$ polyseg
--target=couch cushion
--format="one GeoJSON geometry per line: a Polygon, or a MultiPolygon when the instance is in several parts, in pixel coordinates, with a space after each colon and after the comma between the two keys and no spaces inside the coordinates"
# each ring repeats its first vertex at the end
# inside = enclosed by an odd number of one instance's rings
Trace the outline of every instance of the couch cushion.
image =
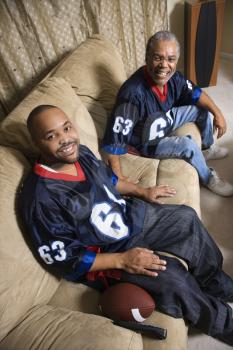
{"type": "Polygon", "coordinates": [[[92,118],[94,122],[98,138],[100,143],[103,138],[108,118],[108,113],[107,111],[102,105],[99,101],[94,100],[88,96],[80,96],[80,98],[92,117],[92,118]]]}
{"type": "Polygon", "coordinates": [[[161,160],[158,168],[157,181],[157,185],[169,185],[176,189],[176,195],[172,197],[162,198],[163,202],[167,204],[184,204],[189,206],[196,210],[197,213],[200,217],[200,191],[199,180],[197,172],[193,167],[184,160],[176,159],[161,160]]]}
{"type": "Polygon", "coordinates": [[[64,61],[52,74],[56,76],[65,78],[72,86],[76,93],[82,100],[92,117],[94,121],[99,139],[102,139],[106,125],[107,119],[110,114],[114,104],[116,96],[121,85],[127,78],[121,57],[113,43],[101,35],[95,34],[84,42],[70,55],[64,61]]]}
{"type": "MultiPolygon", "coordinates": [[[[79,285],[77,289],[77,284],[68,282],[64,280],[62,280],[56,292],[50,301],[49,304],[56,307],[65,307],[71,310],[76,310],[88,313],[93,313],[97,315],[101,315],[100,309],[96,306],[98,305],[99,293],[95,290],[84,285],[79,285]]],[[[148,350],[152,349],[161,350],[186,350],[187,342],[187,328],[183,319],[177,319],[156,311],[144,322],[146,323],[167,329],[167,339],[160,341],[156,339],[143,336],[143,350],[148,350]]],[[[161,253],[165,255],[171,256],[171,254],[165,253],[161,253]]],[[[180,261],[185,264],[181,259],[180,261]]]]}
{"type": "Polygon", "coordinates": [[[157,174],[158,168],[160,161],[156,159],[147,158],[127,153],[128,154],[121,155],[120,157],[120,161],[122,172],[122,174],[130,179],[131,181],[136,182],[138,181],[140,185],[144,187],[148,187],[155,186],[157,181],[157,174]]]}
{"type": "MultiPolygon", "coordinates": [[[[199,179],[198,174],[195,168],[185,161],[180,159],[168,159],[160,161],[158,175],[157,173],[158,180],[158,184],[168,184],[176,189],[177,192],[175,196],[170,198],[167,198],[163,201],[168,204],[184,204],[189,206],[196,210],[197,214],[201,217],[200,202],[200,190],[199,179]]],[[[174,132],[175,135],[180,136],[191,135],[197,144],[201,147],[201,138],[200,133],[197,127],[194,123],[187,123],[179,128],[174,132]]]]}
{"type": "Polygon", "coordinates": [[[99,295],[100,295],[99,291],[86,285],[79,283],[80,284],[70,282],[66,280],[61,279],[59,286],[54,294],[48,304],[55,307],[64,307],[71,310],[86,313],[98,315],[102,315],[102,314],[98,306],[99,295]]]}
{"type": "Polygon", "coordinates": [[[38,153],[32,142],[26,126],[26,119],[32,109],[37,106],[43,104],[49,104],[54,105],[62,109],[73,121],[79,132],[81,142],[86,145],[98,156],[98,144],[96,132],[92,118],[85,107],[68,82],[61,78],[51,77],[42,82],[3,120],[0,126],[0,144],[7,146],[14,147],[23,152],[28,157],[35,157],[38,153]]]}
{"type": "Polygon", "coordinates": [[[160,350],[187,350],[188,334],[187,336],[188,328],[182,318],[174,318],[168,315],[163,314],[157,311],[152,313],[152,314],[144,323],[150,324],[167,329],[167,338],[164,340],[156,340],[156,342],[153,338],[147,337],[143,337],[143,350],[153,350],[151,349],[160,350]]]}
{"type": "Polygon", "coordinates": [[[95,34],[84,42],[53,72],[54,76],[65,78],[72,86],[80,97],[85,96],[98,101],[108,110],[112,109],[115,98],[119,88],[126,79],[126,75],[123,63],[120,55],[112,42],[101,35],[95,34]]]}
{"type": "Polygon", "coordinates": [[[14,149],[7,148],[0,146],[0,191],[1,195],[0,210],[0,306],[0,340],[11,330],[26,311],[34,305],[47,302],[55,292],[59,284],[58,280],[41,268],[33,256],[25,241],[19,228],[16,206],[16,194],[19,189],[19,185],[23,177],[30,167],[24,156],[14,149]]]}
{"type": "MultiPolygon", "coordinates": [[[[147,187],[156,185],[169,185],[175,188],[177,192],[175,196],[160,199],[167,204],[184,204],[193,207],[199,216],[201,215],[200,210],[200,190],[198,174],[194,167],[193,167],[185,161],[180,159],[171,159],[161,160],[141,157],[129,154],[120,156],[121,167],[123,175],[124,175],[135,181],[139,180],[140,185],[147,187]]],[[[176,136],[191,135],[200,147],[201,141],[200,134],[196,126],[192,123],[188,123],[175,131],[176,136]]]]}
{"type": "Polygon", "coordinates": [[[36,307],[29,311],[17,326],[0,344],[0,350],[44,350],[48,349],[53,350],[141,350],[143,349],[141,336],[134,332],[120,327],[114,326],[110,320],[103,317],[81,313],[76,311],[67,310],[63,308],[56,308],[45,304],[44,306],[36,307]]]}
{"type": "Polygon", "coordinates": [[[189,122],[180,127],[174,131],[174,135],[179,136],[183,136],[188,135],[192,136],[193,140],[197,143],[200,148],[201,148],[201,137],[200,132],[196,124],[191,122],[189,122]]]}

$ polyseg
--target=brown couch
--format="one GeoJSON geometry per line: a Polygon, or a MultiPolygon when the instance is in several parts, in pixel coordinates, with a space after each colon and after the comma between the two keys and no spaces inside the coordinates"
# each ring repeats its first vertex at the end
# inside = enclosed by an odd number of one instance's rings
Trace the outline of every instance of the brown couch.
{"type": "MultiPolygon", "coordinates": [[[[53,104],[64,110],[72,119],[79,130],[81,142],[89,146],[98,157],[98,140],[102,137],[107,118],[113,105],[117,90],[126,77],[122,61],[114,46],[101,36],[95,35],[82,44],[21,102],[0,125],[0,190],[1,194],[0,217],[1,226],[0,265],[1,282],[0,287],[0,350],[83,350],[88,349],[111,350],[150,350],[154,349],[183,350],[187,349],[187,328],[183,319],[175,319],[155,311],[146,322],[158,325],[168,330],[168,336],[166,340],[159,341],[113,325],[111,320],[101,316],[98,306],[98,293],[83,285],[56,279],[42,268],[33,256],[27,244],[17,211],[17,194],[22,180],[26,175],[37,152],[31,141],[26,128],[26,118],[30,111],[39,104],[53,104]]],[[[166,202],[191,205],[200,215],[198,175],[189,164],[181,160],[172,160],[154,161],[144,158],[137,161],[134,156],[123,156],[121,160],[124,174],[133,178],[137,178],[142,185],[147,186],[157,183],[169,184],[177,188],[177,195],[166,202]]],[[[200,143],[200,136],[195,126],[190,124],[178,132],[192,134],[200,143]]]]}

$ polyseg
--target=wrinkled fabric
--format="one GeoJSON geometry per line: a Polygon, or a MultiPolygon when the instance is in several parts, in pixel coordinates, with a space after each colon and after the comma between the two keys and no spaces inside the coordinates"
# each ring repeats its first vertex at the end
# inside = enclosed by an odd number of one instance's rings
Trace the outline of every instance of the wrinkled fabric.
{"type": "Polygon", "coordinates": [[[142,1],[134,0],[73,0],[67,1],[59,0],[55,1],[47,0],[36,1],[26,0],[13,1],[9,0],[1,0],[0,5],[0,35],[1,39],[0,56],[1,61],[0,70],[0,116],[6,115],[45,74],[69,52],[73,50],[88,37],[94,34],[101,33],[111,40],[118,47],[128,73],[132,72],[144,63],[145,45],[148,38],[158,30],[166,29],[168,24],[167,13],[167,0],[146,0],[142,1]]]}

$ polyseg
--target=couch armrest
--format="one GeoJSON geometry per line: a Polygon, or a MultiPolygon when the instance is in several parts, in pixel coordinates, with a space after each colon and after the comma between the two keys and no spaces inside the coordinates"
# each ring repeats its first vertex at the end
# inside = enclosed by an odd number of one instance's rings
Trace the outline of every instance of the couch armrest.
{"type": "Polygon", "coordinates": [[[29,310],[14,329],[0,342],[0,350],[43,350],[47,349],[54,350],[77,350],[81,349],[96,350],[123,350],[142,350],[143,348],[141,335],[126,329],[113,325],[110,319],[94,315],[86,314],[77,311],[73,311],[63,308],[59,308],[47,305],[42,305],[29,310]]]}
{"type": "Polygon", "coordinates": [[[176,130],[175,129],[174,135],[179,136],[191,135],[193,139],[194,139],[201,149],[201,136],[198,128],[196,124],[194,123],[186,123],[181,127],[176,130]]]}
{"type": "Polygon", "coordinates": [[[128,153],[121,156],[120,155],[120,160],[122,172],[123,175],[129,178],[133,181],[137,181],[138,180],[140,185],[144,187],[146,187],[155,186],[157,181],[157,173],[160,160],[156,159],[147,158],[143,157],[134,155],[128,153]]]}
{"type": "Polygon", "coordinates": [[[164,340],[156,340],[152,338],[147,337],[143,337],[143,350],[154,350],[152,349],[161,350],[187,350],[188,334],[187,336],[188,328],[182,318],[177,319],[161,313],[156,310],[144,323],[150,324],[167,329],[167,338],[164,340]]]}

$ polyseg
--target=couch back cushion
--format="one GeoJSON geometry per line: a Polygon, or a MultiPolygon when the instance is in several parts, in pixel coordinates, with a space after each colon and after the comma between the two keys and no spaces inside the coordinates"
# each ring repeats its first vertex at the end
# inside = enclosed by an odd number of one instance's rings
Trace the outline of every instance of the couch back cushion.
{"type": "Polygon", "coordinates": [[[78,130],[80,138],[80,142],[86,145],[98,156],[98,141],[95,127],[92,118],[84,105],[80,99],[75,93],[71,86],[65,79],[56,77],[51,77],[42,82],[6,117],[0,125],[0,144],[16,148],[22,152],[27,158],[34,158],[37,156],[38,152],[32,141],[26,126],[26,120],[32,109],[41,104],[47,104],[54,105],[62,109],[70,118],[78,130]]]}
{"type": "Polygon", "coordinates": [[[36,305],[48,302],[57,289],[59,281],[51,275],[46,272],[36,261],[26,243],[20,230],[20,223],[17,213],[16,196],[22,179],[28,171],[30,167],[29,163],[21,153],[14,149],[0,146],[0,191],[1,195],[0,208],[0,304],[0,341],[4,338],[9,331],[16,325],[19,319],[23,317],[27,310],[36,305]]]}
{"type": "Polygon", "coordinates": [[[107,118],[111,112],[115,102],[116,96],[120,87],[127,78],[123,63],[120,55],[112,42],[101,35],[95,34],[84,42],[70,55],[58,67],[52,74],[57,77],[65,78],[71,85],[77,94],[81,98],[94,120],[97,130],[99,138],[102,138],[103,132],[106,124],[107,118]]]}

